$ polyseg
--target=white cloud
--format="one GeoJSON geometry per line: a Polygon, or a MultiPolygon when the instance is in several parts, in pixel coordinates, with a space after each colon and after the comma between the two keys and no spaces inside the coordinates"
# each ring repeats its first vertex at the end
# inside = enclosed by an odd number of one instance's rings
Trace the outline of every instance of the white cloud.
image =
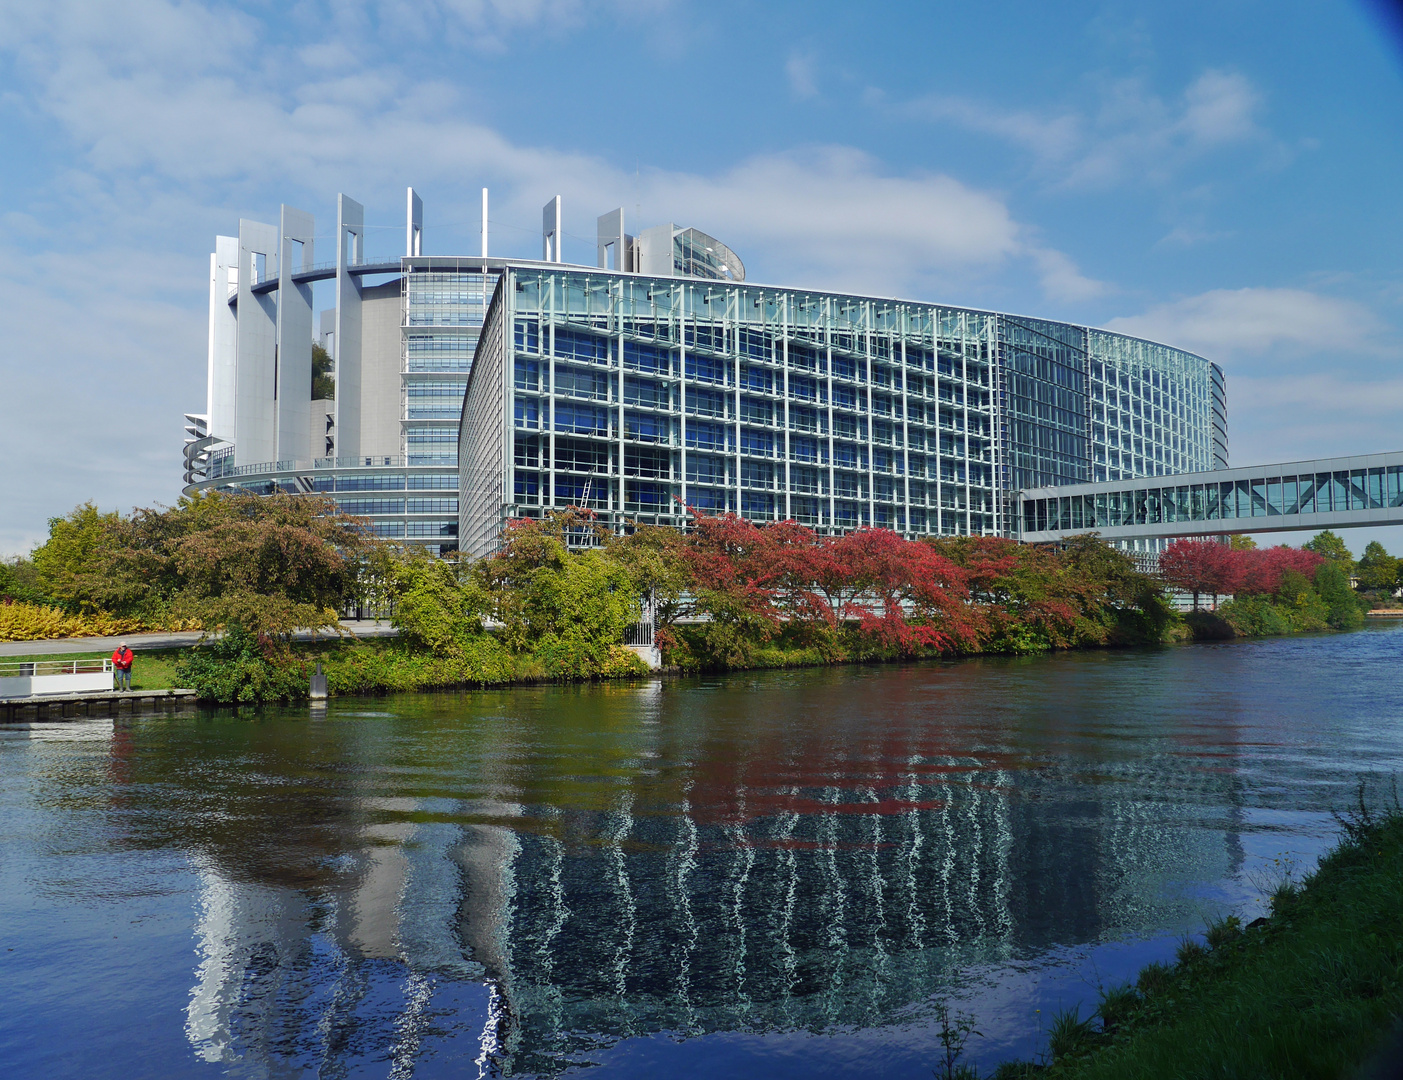
{"type": "Polygon", "coordinates": [[[1269,141],[1255,119],[1263,97],[1241,73],[1208,69],[1187,86],[1177,101],[1168,101],[1148,91],[1140,79],[1124,79],[1099,83],[1097,104],[1091,109],[1010,110],[960,96],[930,95],[896,107],[899,113],[936,122],[947,122],[1009,142],[1032,155],[1037,171],[1053,183],[1075,188],[1101,188],[1131,181],[1161,182],[1209,150],[1233,143],[1269,141]]]}
{"type": "Polygon", "coordinates": [[[1044,291],[1050,299],[1067,302],[1082,302],[1105,294],[1109,290],[1105,283],[1088,278],[1081,274],[1073,261],[1064,254],[1055,250],[1042,248],[1030,248],[1029,253],[1039,271],[1040,281],[1044,291]]]}
{"type": "Polygon", "coordinates": [[[1373,342],[1381,328],[1378,318],[1361,304],[1300,289],[1256,287],[1233,290],[1215,290],[1154,307],[1139,315],[1111,319],[1105,328],[1139,336],[1197,352],[1216,360],[1259,356],[1270,351],[1372,351],[1373,342]]]}
{"type": "MultiPolygon", "coordinates": [[[[47,61],[30,65],[42,105],[79,144],[102,183],[129,176],[176,191],[207,183],[219,190],[261,190],[276,181],[289,199],[299,190],[330,196],[340,189],[368,203],[398,204],[400,185],[460,187],[465,176],[494,187],[493,218],[531,222],[542,201],[556,193],[592,214],[624,202],[640,204],[646,218],[694,223],[735,245],[764,277],[890,294],[956,282],[1019,258],[1030,259],[1053,298],[1083,298],[1097,292],[1065,256],[1028,241],[1000,198],[940,174],[889,175],[878,161],[852,148],[826,147],[762,154],[709,175],[658,170],[633,175],[590,155],[521,145],[486,123],[464,118],[476,113],[453,85],[425,83],[396,67],[364,65],[352,75],[333,75],[326,66],[340,56],[336,41],[324,43],[298,81],[252,75],[271,51],[244,22],[220,40],[210,16],[187,5],[176,8],[145,0],[141,25],[155,24],[160,9],[169,15],[146,64],[114,65],[86,32],[68,37],[56,23],[49,27],[47,61]],[[413,157],[376,149],[415,146],[413,157]]],[[[451,9],[467,24],[574,17],[575,5],[539,3],[509,17],[492,4],[438,5],[429,14],[451,9]]],[[[793,70],[805,90],[803,63],[793,70]]]]}
{"type": "Polygon", "coordinates": [[[811,98],[819,94],[816,79],[817,67],[817,57],[811,52],[797,52],[791,54],[785,63],[785,73],[793,96],[798,99],[811,98]]]}
{"type": "Polygon", "coordinates": [[[1185,249],[1226,238],[1232,235],[1232,231],[1218,230],[1211,230],[1186,224],[1179,224],[1172,229],[1155,244],[1156,247],[1185,249]]]}
{"type": "Polygon", "coordinates": [[[1192,141],[1202,145],[1209,145],[1247,139],[1258,133],[1254,115],[1260,104],[1261,96],[1244,76],[1238,73],[1207,70],[1185,92],[1185,109],[1178,126],[1192,141]]]}
{"type": "Polygon", "coordinates": [[[1257,376],[1228,375],[1228,408],[1231,463],[1244,465],[1338,455],[1352,455],[1403,450],[1397,417],[1403,409],[1403,379],[1355,377],[1349,372],[1337,370],[1328,373],[1294,376],[1275,373],[1257,376]]]}
{"type": "MultiPolygon", "coordinates": [[[[1042,162],[1054,163],[1063,161],[1078,151],[1084,141],[1085,119],[1073,113],[1041,114],[1024,110],[1002,110],[984,103],[950,95],[929,95],[900,106],[899,110],[905,114],[934,122],[949,121],[974,131],[999,137],[1031,152],[1042,162]]],[[[870,102],[879,103],[883,97],[875,93],[868,96],[870,102]]]]}

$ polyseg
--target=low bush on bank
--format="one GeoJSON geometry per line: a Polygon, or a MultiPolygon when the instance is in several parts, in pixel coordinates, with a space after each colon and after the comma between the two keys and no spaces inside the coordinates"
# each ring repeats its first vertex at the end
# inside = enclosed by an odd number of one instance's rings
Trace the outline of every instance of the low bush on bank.
{"type": "MultiPolygon", "coordinates": [[[[363,695],[464,687],[480,687],[563,680],[554,657],[512,653],[496,635],[485,633],[449,654],[436,654],[400,641],[342,642],[309,645],[282,650],[262,647],[251,637],[213,639],[183,652],[175,667],[179,684],[196,690],[202,700],[226,704],[254,704],[282,700],[304,700],[309,694],[311,674],[320,663],[331,695],[363,695]]],[[[588,677],[615,679],[649,675],[648,666],[631,651],[618,645],[606,648],[588,677]]]]}
{"type": "Polygon", "coordinates": [[[71,614],[50,605],[14,602],[0,604],[0,641],[30,641],[82,637],[104,637],[155,631],[201,629],[197,621],[169,619],[153,623],[141,618],[113,616],[103,612],[71,614]]]}
{"type": "Polygon", "coordinates": [[[1154,963],[1142,970],[1136,984],[1103,992],[1098,1023],[1066,1024],[1051,1049],[1051,1062],[1005,1064],[994,1075],[1003,1079],[1034,1076],[1072,1080],[1161,1080],[1189,1076],[1304,1078],[1346,1077],[1377,1053],[1403,1007],[1403,828],[1397,798],[1382,813],[1366,804],[1362,786],[1356,810],[1341,818],[1342,840],[1300,885],[1286,883],[1274,892],[1270,919],[1244,928],[1233,916],[1208,926],[1203,941],[1186,940],[1174,967],[1154,963]]]}

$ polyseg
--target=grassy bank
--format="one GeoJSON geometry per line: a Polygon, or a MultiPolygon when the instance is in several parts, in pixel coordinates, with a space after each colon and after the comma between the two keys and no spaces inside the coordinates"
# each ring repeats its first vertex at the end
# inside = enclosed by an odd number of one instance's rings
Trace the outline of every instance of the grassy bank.
{"type": "MultiPolygon", "coordinates": [[[[133,668],[132,686],[133,690],[156,690],[182,687],[176,672],[176,665],[180,658],[188,653],[188,648],[175,648],[160,650],[136,650],[133,668]]],[[[5,664],[23,662],[46,663],[91,659],[107,659],[111,657],[112,649],[99,651],[57,654],[41,654],[0,657],[5,664]]]]}
{"type": "Polygon", "coordinates": [[[1403,818],[1396,806],[1381,815],[1366,808],[1362,795],[1357,809],[1342,819],[1343,840],[1301,884],[1282,883],[1273,894],[1270,918],[1244,929],[1232,917],[1209,928],[1205,941],[1185,940],[1174,966],[1155,964],[1143,969],[1136,984],[1104,991],[1098,1015],[1085,1021],[1065,1014],[1055,1020],[1050,1034],[1049,1063],[1003,1065],[994,1075],[1001,1080],[1034,1076],[1051,1080],[1161,1080],[1195,1077],[1345,1078],[1379,1056],[1403,1008],[1403,818]]]}

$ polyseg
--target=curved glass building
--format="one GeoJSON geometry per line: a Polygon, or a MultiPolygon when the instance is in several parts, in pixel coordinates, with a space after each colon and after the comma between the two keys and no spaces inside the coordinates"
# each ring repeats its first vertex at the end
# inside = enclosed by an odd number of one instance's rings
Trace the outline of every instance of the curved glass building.
{"type": "Polygon", "coordinates": [[[566,266],[560,259],[560,199],[544,208],[541,260],[489,258],[485,215],[481,256],[444,257],[422,253],[422,202],[408,191],[404,257],[367,260],[361,205],[340,195],[332,260],[315,259],[313,217],[285,206],[277,226],[241,220],[238,237],[218,237],[210,271],[209,390],[205,413],[187,415],[186,492],[208,489],[330,493],[346,511],[369,518],[378,534],[446,550],[489,551],[506,519],[586,505],[617,529],[639,521],[682,525],[686,506],[764,521],[794,519],[825,532],[880,525],[907,534],[1017,534],[1014,492],[1029,488],[1205,470],[1227,465],[1226,402],[1222,369],[1195,354],[1093,328],[967,308],[753,284],[736,252],[704,232],[668,224],[628,234],[621,209],[598,218],[597,267],[566,266]],[[334,397],[312,396],[314,339],[334,363],[334,397]],[[314,318],[313,286],[329,282],[335,302],[314,318]]]}

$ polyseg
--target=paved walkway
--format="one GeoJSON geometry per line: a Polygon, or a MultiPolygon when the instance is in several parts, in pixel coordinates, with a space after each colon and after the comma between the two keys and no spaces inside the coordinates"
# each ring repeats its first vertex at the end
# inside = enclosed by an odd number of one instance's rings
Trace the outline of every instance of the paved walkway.
{"type": "MultiPolygon", "coordinates": [[[[0,657],[11,656],[52,655],[112,651],[123,640],[136,652],[173,648],[191,645],[202,638],[201,632],[159,633],[131,634],[120,637],[95,637],[13,642],[0,642],[0,657]]],[[[397,636],[397,632],[387,620],[349,620],[341,623],[342,627],[361,638],[397,636]]],[[[293,636],[297,640],[331,639],[334,635],[326,631],[319,633],[301,631],[293,636]]]]}

